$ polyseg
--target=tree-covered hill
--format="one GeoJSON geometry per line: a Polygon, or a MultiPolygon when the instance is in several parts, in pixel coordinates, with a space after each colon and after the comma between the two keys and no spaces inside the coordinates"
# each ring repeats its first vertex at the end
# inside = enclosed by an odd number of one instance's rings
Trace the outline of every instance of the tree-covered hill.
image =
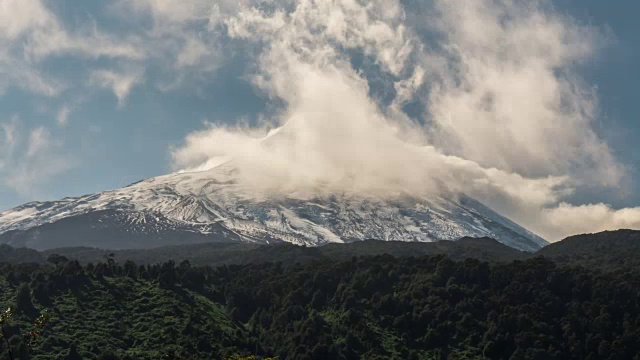
{"type": "Polygon", "coordinates": [[[628,230],[619,230],[617,231],[609,231],[593,234],[586,234],[573,236],[556,243],[551,244],[540,250],[535,254],[547,257],[561,264],[570,264],[583,266],[589,268],[596,268],[609,271],[612,270],[626,268],[640,268],[640,231],[628,230]]]}
{"type": "Polygon", "coordinates": [[[106,254],[114,253],[118,259],[129,259],[138,263],[150,264],[172,260],[188,260],[194,264],[203,265],[244,264],[257,264],[269,262],[281,262],[285,264],[304,263],[328,259],[337,260],[349,259],[354,256],[366,256],[388,254],[398,257],[444,254],[458,260],[473,258],[489,261],[508,261],[525,258],[527,254],[509,247],[489,238],[464,238],[457,241],[443,241],[427,243],[368,240],[344,244],[331,244],[320,247],[307,247],[284,243],[269,245],[226,243],[173,246],[144,250],[126,250],[111,252],[93,249],[85,252],[69,253],[67,249],[51,250],[42,254],[60,253],[71,258],[77,258],[84,262],[101,260],[106,254]]]}
{"type": "Polygon", "coordinates": [[[46,259],[46,255],[33,249],[23,248],[15,248],[10,246],[6,244],[0,244],[0,263],[11,263],[16,264],[34,262],[40,263],[44,263],[46,259]]]}
{"type": "Polygon", "coordinates": [[[64,248],[39,252],[29,249],[12,249],[6,245],[0,246],[0,262],[5,261],[23,262],[30,261],[45,263],[48,256],[52,254],[61,254],[70,259],[78,259],[81,263],[102,261],[105,256],[114,253],[116,261],[131,260],[139,264],[153,264],[172,260],[176,261],[189,260],[193,265],[256,264],[271,262],[281,262],[285,265],[317,261],[349,259],[354,256],[370,256],[388,254],[397,257],[433,255],[446,255],[452,259],[459,261],[471,258],[486,261],[508,262],[541,256],[546,257],[561,265],[578,265],[608,271],[621,268],[640,267],[640,231],[628,230],[621,230],[591,234],[577,235],[549,245],[535,253],[521,252],[489,238],[464,238],[457,241],[442,241],[429,243],[409,242],[393,242],[369,240],[343,244],[331,244],[320,247],[303,247],[285,243],[269,245],[262,245],[242,243],[215,243],[161,247],[152,249],[111,251],[92,248],[64,248]]]}
{"type": "MultiPolygon", "coordinates": [[[[6,321],[4,327],[15,359],[222,359],[252,355],[287,359],[640,359],[640,278],[636,269],[601,272],[578,267],[560,267],[542,257],[508,263],[490,263],[472,259],[457,262],[444,255],[397,258],[387,254],[340,260],[323,260],[288,266],[277,263],[212,267],[196,267],[187,262],[139,266],[130,261],[120,265],[108,256],[103,263],[82,265],[59,256],[50,258],[52,264],[3,265],[0,269],[0,306],[15,306],[14,319],[6,321]],[[48,314],[47,327],[27,345],[32,324],[46,310],[48,314]]],[[[7,344],[0,345],[3,360],[8,358],[7,344]]]]}
{"type": "Polygon", "coordinates": [[[22,263],[27,262],[46,263],[46,259],[52,254],[56,254],[85,263],[102,261],[104,257],[114,253],[116,261],[132,260],[138,264],[153,264],[172,260],[176,261],[189,260],[193,265],[256,264],[281,261],[285,265],[324,260],[340,260],[349,259],[354,256],[366,256],[388,254],[398,257],[444,254],[456,260],[471,258],[488,261],[509,261],[526,258],[529,254],[514,249],[488,238],[464,238],[457,241],[443,241],[427,243],[413,242],[393,242],[370,240],[345,244],[331,244],[320,247],[305,247],[284,243],[269,245],[262,245],[234,242],[220,243],[193,244],[177,246],[170,246],[137,250],[108,250],[80,247],[54,249],[41,252],[24,248],[13,248],[7,245],[0,245],[0,262],[22,263]]]}
{"type": "MultiPolygon", "coordinates": [[[[490,239],[462,239],[456,242],[418,243],[368,241],[311,248],[282,244],[267,246],[234,243],[176,246],[153,249],[108,252],[89,248],[69,248],[43,252],[0,245],[0,307],[15,309],[12,319],[0,312],[0,318],[14,359],[236,359],[248,356],[304,359],[640,359],[640,231],[623,231],[576,236],[549,246],[535,254],[519,252],[490,239]],[[48,323],[37,337],[28,335],[44,313],[48,323]]],[[[10,359],[7,342],[0,342],[0,359],[10,359]]]]}

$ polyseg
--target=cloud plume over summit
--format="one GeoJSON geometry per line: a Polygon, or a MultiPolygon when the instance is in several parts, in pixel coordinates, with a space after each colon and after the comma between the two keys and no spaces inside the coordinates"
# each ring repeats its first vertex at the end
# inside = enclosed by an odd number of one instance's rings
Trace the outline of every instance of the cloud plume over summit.
{"type": "Polygon", "coordinates": [[[239,170],[240,179],[256,189],[277,192],[320,188],[331,191],[379,192],[462,193],[471,195],[548,239],[555,240],[574,232],[597,231],[620,226],[640,226],[640,217],[634,209],[616,211],[603,204],[573,206],[561,201],[582,186],[616,186],[624,175],[624,169],[594,129],[598,112],[596,92],[580,78],[575,66],[595,55],[607,34],[556,13],[550,4],[542,1],[524,2],[506,0],[460,1],[432,1],[426,10],[396,1],[304,0],[293,3],[242,4],[219,17],[220,24],[230,39],[250,44],[255,53],[248,74],[255,88],[278,108],[257,127],[208,125],[205,129],[188,135],[183,146],[172,152],[175,168],[204,170],[222,159],[232,159],[239,170]],[[581,226],[564,227],[560,218],[573,224],[586,214],[596,218],[581,226]],[[272,128],[278,131],[263,139],[272,128]]]}

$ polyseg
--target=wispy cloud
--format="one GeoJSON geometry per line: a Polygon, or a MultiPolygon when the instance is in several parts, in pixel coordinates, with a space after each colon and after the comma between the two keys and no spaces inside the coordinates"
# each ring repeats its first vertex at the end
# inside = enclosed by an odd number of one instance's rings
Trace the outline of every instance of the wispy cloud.
{"type": "Polygon", "coordinates": [[[12,165],[12,160],[17,141],[16,129],[18,122],[18,117],[14,115],[8,121],[0,123],[0,173],[7,173],[12,165]]]}
{"type": "Polygon", "coordinates": [[[0,123],[0,171],[1,185],[11,188],[20,195],[29,197],[40,194],[40,186],[50,181],[54,177],[60,175],[74,166],[72,158],[61,150],[61,142],[53,138],[49,130],[41,126],[30,129],[25,129],[19,117],[15,115],[8,120],[0,123]]]}
{"type": "Polygon", "coordinates": [[[58,126],[63,127],[67,126],[67,125],[69,121],[69,117],[72,111],[72,109],[69,105],[65,104],[65,105],[61,106],[56,115],[56,122],[58,126]]]}
{"type": "Polygon", "coordinates": [[[133,87],[138,84],[143,80],[143,72],[134,68],[133,70],[118,72],[110,70],[98,70],[93,72],[90,76],[90,83],[102,87],[112,90],[112,91],[118,100],[118,106],[120,107],[124,106],[125,102],[133,87]]]}
{"type": "Polygon", "coordinates": [[[158,88],[165,90],[170,90],[183,86],[193,86],[185,81],[212,73],[225,61],[225,51],[222,45],[223,39],[216,31],[217,15],[221,9],[234,8],[238,6],[237,2],[224,0],[212,2],[207,0],[120,0],[111,6],[113,13],[120,17],[136,21],[147,21],[151,24],[145,28],[143,46],[149,55],[156,63],[161,65],[162,76],[158,88]]]}
{"type": "MultiPolygon", "coordinates": [[[[209,16],[214,9],[209,1],[151,1],[123,0],[111,4],[111,15],[123,21],[146,25],[145,19],[152,18],[149,26],[137,25],[125,30],[100,27],[93,16],[66,23],[42,0],[0,0],[0,76],[0,93],[13,86],[45,96],[59,96],[64,90],[85,85],[80,80],[67,77],[58,77],[49,71],[42,71],[46,62],[57,57],[68,57],[82,62],[81,71],[101,71],[98,64],[106,59],[111,59],[128,68],[144,68],[152,64],[162,75],[162,88],[174,88],[184,84],[183,79],[197,73],[210,73],[218,68],[222,58],[216,44],[221,38],[207,34],[209,16]]],[[[107,76],[112,80],[107,80],[121,85],[117,94],[126,96],[126,81],[120,75],[118,80],[113,80],[114,76],[107,76]]],[[[127,74],[129,82],[136,80],[127,74]]],[[[103,72],[99,77],[106,77],[103,72]]],[[[110,14],[99,14],[103,17],[110,14]]]]}
{"type": "Polygon", "coordinates": [[[136,46],[136,38],[122,39],[99,31],[95,26],[88,26],[70,31],[46,5],[40,0],[0,0],[0,70],[0,74],[4,75],[0,81],[0,90],[15,86],[47,96],[56,96],[69,85],[65,82],[41,71],[41,62],[51,56],[68,55],[84,58],[97,58],[101,57],[140,60],[146,57],[143,48],[136,46]]]}
{"type": "Polygon", "coordinates": [[[572,20],[555,13],[546,2],[473,1],[436,1],[437,15],[433,17],[435,31],[445,38],[447,51],[427,53],[425,67],[430,59],[443,66],[433,68],[430,82],[425,84],[429,89],[429,111],[434,123],[430,140],[447,152],[465,157],[487,166],[493,166],[531,176],[568,173],[584,175],[608,185],[616,185],[623,173],[623,169],[615,160],[606,144],[595,134],[593,127],[597,113],[597,98],[595,92],[577,74],[574,65],[592,57],[604,35],[595,29],[576,24],[572,20]]]}

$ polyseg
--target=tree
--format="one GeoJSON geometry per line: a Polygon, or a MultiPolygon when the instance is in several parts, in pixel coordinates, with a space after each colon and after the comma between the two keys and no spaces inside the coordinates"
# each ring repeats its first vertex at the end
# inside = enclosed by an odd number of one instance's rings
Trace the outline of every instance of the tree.
{"type": "Polygon", "coordinates": [[[164,289],[172,288],[175,284],[176,280],[176,276],[175,261],[169,261],[162,264],[158,277],[159,284],[161,288],[166,288],[164,289]]]}
{"type": "Polygon", "coordinates": [[[65,256],[58,254],[54,254],[56,253],[49,255],[47,259],[48,262],[53,264],[57,266],[60,264],[63,264],[69,261],[65,256]]]}
{"type": "Polygon", "coordinates": [[[66,358],[66,360],[82,360],[82,358],[78,352],[76,343],[72,343],[70,347],[69,353],[66,358]]]}
{"type": "Polygon", "coordinates": [[[12,353],[16,360],[29,360],[31,357],[29,353],[29,349],[25,341],[22,336],[17,334],[13,336],[9,339],[10,346],[14,349],[12,353]]]}
{"type": "Polygon", "coordinates": [[[98,358],[98,360],[118,360],[121,358],[116,355],[116,354],[109,350],[100,355],[98,358]]]}
{"type": "Polygon", "coordinates": [[[138,268],[136,264],[132,261],[131,260],[127,260],[124,265],[124,269],[125,275],[131,278],[137,278],[138,274],[138,268]]]}
{"type": "Polygon", "coordinates": [[[7,351],[10,359],[13,360],[15,359],[14,356],[11,343],[9,340],[7,331],[5,329],[5,325],[9,325],[9,323],[13,317],[13,309],[8,307],[4,312],[0,313],[0,324],[1,336],[4,340],[7,347],[7,351]]]}
{"type": "Polygon", "coordinates": [[[33,304],[30,290],[27,284],[21,284],[17,291],[16,298],[16,310],[26,315],[33,315],[37,310],[33,304]]]}
{"type": "Polygon", "coordinates": [[[50,305],[51,302],[49,294],[49,290],[47,284],[44,282],[38,282],[33,291],[33,298],[39,303],[43,305],[50,305]]]}
{"type": "Polygon", "coordinates": [[[106,254],[103,256],[109,268],[112,268],[115,264],[115,254],[113,253],[111,253],[107,255],[106,254]]]}

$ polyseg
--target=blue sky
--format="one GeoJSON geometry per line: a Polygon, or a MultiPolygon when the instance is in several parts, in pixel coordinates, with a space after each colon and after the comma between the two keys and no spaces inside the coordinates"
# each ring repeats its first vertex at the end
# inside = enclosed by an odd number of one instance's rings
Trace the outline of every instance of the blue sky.
{"type": "MultiPolygon", "coordinates": [[[[144,178],[165,174],[181,167],[172,154],[185,146],[187,135],[208,128],[204,123],[257,125],[261,119],[281,110],[283,97],[256,86],[253,78],[265,40],[252,41],[258,34],[227,36],[228,20],[243,8],[231,1],[116,0],[107,2],[89,1],[0,0],[0,84],[0,196],[0,209],[5,209],[30,201],[74,196],[120,187],[144,178]]],[[[636,85],[640,60],[639,24],[635,16],[640,7],[633,1],[604,2],[595,0],[556,0],[542,12],[547,16],[559,16],[593,32],[597,49],[571,66],[583,89],[594,90],[598,107],[593,118],[593,130],[600,140],[608,145],[616,162],[626,170],[619,182],[605,186],[587,181],[560,201],[576,205],[605,203],[614,209],[635,207],[640,204],[640,183],[638,177],[640,124],[636,85]]],[[[368,61],[350,56],[353,65],[361,61],[372,98],[384,103],[385,81],[394,71],[379,70],[380,62],[368,61]]],[[[420,36],[421,22],[430,22],[430,1],[422,4],[405,0],[406,9],[420,8],[402,16],[420,36]]],[[[260,2],[256,9],[295,8],[296,2],[260,2]]],[[[510,166],[511,170],[527,176],[540,177],[539,173],[510,166]]],[[[472,159],[483,165],[496,166],[489,157],[472,159]]],[[[417,111],[408,106],[408,114],[425,121],[417,111]]],[[[589,177],[589,171],[571,171],[576,176],[589,177]]],[[[244,1],[248,8],[257,2],[244,1]]]]}

